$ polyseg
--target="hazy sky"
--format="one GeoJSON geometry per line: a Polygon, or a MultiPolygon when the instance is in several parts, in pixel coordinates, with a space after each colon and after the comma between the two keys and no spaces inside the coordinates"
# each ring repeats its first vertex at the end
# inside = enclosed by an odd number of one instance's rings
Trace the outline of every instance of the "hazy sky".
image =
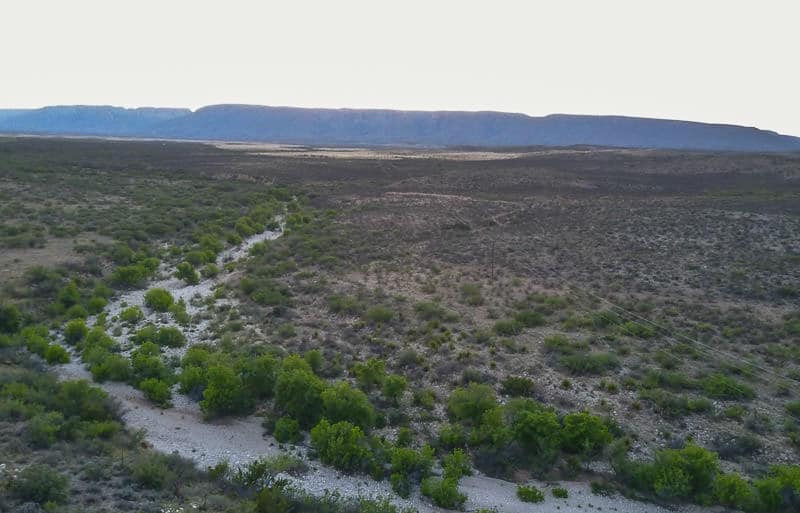
{"type": "Polygon", "coordinates": [[[0,3],[0,107],[35,107],[52,104],[99,104],[197,107],[215,102],[328,107],[370,107],[435,110],[504,110],[539,115],[554,113],[619,114],[745,124],[800,136],[800,0],[684,0],[420,1],[268,1],[84,0],[7,0],[0,3]]]}

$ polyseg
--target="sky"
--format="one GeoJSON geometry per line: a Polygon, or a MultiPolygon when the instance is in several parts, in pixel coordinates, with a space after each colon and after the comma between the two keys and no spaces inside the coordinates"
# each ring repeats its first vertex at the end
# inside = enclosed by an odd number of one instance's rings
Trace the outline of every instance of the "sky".
{"type": "Polygon", "coordinates": [[[196,107],[216,103],[429,110],[497,110],[539,115],[554,113],[613,114],[739,124],[800,136],[800,0],[687,0],[417,1],[270,1],[96,0],[10,0],[0,3],[0,108],[71,104],[196,107]]]}

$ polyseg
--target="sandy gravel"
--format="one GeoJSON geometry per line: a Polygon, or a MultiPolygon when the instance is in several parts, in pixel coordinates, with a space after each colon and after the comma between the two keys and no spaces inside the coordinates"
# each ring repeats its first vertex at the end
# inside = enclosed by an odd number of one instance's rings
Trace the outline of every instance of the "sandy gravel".
{"type": "MultiPolygon", "coordinates": [[[[130,430],[146,430],[145,440],[157,450],[167,453],[176,453],[193,460],[201,467],[208,467],[225,460],[235,467],[262,457],[274,456],[284,451],[274,439],[264,434],[260,418],[252,417],[204,422],[197,403],[178,393],[174,394],[172,408],[164,410],[147,401],[140,391],[124,383],[108,382],[99,385],[120,403],[124,422],[130,430]]],[[[619,497],[605,497],[592,495],[587,483],[560,483],[556,485],[569,490],[569,499],[557,499],[553,497],[547,484],[533,481],[528,483],[546,491],[546,500],[539,504],[523,503],[516,498],[516,484],[477,474],[461,479],[460,490],[469,497],[465,508],[469,511],[483,508],[494,509],[499,513],[527,513],[534,512],[585,513],[592,510],[628,513],[666,513],[670,511],[701,512],[702,508],[693,507],[671,510],[619,497]]],[[[307,461],[311,470],[301,477],[283,476],[310,494],[321,495],[327,490],[336,491],[344,498],[388,497],[398,506],[415,508],[421,513],[443,512],[417,492],[408,500],[396,497],[387,481],[377,482],[365,476],[346,475],[305,457],[307,447],[300,446],[294,451],[307,461]]],[[[150,287],[162,287],[170,291],[176,299],[183,298],[190,314],[197,314],[203,307],[190,306],[190,300],[196,297],[207,297],[221,280],[222,276],[189,286],[172,277],[152,283],[150,287]]],[[[139,305],[146,314],[145,322],[153,322],[159,325],[176,325],[169,316],[153,313],[143,306],[145,290],[136,290],[124,294],[110,303],[107,309],[109,319],[118,314],[125,306],[139,305]]],[[[283,232],[279,230],[255,235],[237,247],[226,251],[219,256],[218,264],[245,258],[250,247],[259,242],[277,238],[283,232]]],[[[91,379],[91,375],[80,362],[78,355],[74,354],[71,363],[53,368],[62,379],[91,379]]],[[[201,324],[184,331],[188,346],[201,340],[207,325],[201,324]]],[[[119,340],[125,347],[130,333],[125,329],[119,340]]],[[[170,276],[175,269],[163,268],[162,273],[170,276]]]]}

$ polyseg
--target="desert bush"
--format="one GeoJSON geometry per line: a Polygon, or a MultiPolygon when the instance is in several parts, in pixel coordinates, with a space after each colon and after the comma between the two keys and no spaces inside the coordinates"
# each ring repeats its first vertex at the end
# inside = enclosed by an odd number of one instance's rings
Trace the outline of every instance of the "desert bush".
{"type": "Polygon", "coordinates": [[[136,459],[131,468],[132,477],[136,483],[145,488],[156,490],[161,490],[169,486],[176,477],[173,471],[170,469],[165,456],[155,453],[143,454],[136,459]]]}
{"type": "Polygon", "coordinates": [[[569,497],[569,493],[567,489],[560,487],[556,487],[551,490],[553,496],[557,498],[567,499],[569,497]]]}
{"type": "Polygon", "coordinates": [[[13,495],[22,501],[34,502],[38,504],[53,503],[58,504],[66,502],[69,496],[69,478],[46,465],[31,465],[22,470],[10,483],[10,489],[13,495]]]}
{"type": "MultiPolygon", "coordinates": [[[[313,425],[322,415],[323,403],[321,395],[326,386],[324,382],[310,371],[305,368],[288,369],[284,367],[279,371],[275,387],[275,403],[278,409],[299,422],[301,426],[306,427],[313,425]]],[[[299,359],[307,367],[307,363],[299,359]]]]}
{"type": "Polygon", "coordinates": [[[546,467],[553,463],[557,457],[561,442],[560,427],[556,414],[552,411],[545,409],[539,409],[532,411],[523,411],[514,416],[511,429],[514,437],[525,450],[527,455],[538,462],[541,467],[546,467]]]}
{"type": "Polygon", "coordinates": [[[64,337],[66,342],[73,345],[81,341],[88,335],[89,331],[82,319],[76,319],[67,323],[64,329],[64,337]]]}
{"type": "Polygon", "coordinates": [[[332,313],[349,315],[353,316],[357,316],[362,314],[364,310],[363,304],[356,298],[352,296],[340,295],[333,295],[328,298],[328,307],[332,313]]]}
{"type": "Polygon", "coordinates": [[[110,280],[115,285],[121,287],[136,287],[142,285],[152,273],[142,265],[137,264],[133,265],[117,266],[112,273],[110,280]]]}
{"type": "Polygon", "coordinates": [[[366,395],[360,390],[352,388],[345,382],[339,382],[321,393],[324,417],[334,423],[342,421],[347,421],[367,431],[372,427],[375,421],[375,412],[366,395]]]}
{"type": "Polygon", "coordinates": [[[430,473],[433,462],[433,451],[427,446],[420,451],[416,451],[410,448],[398,447],[392,449],[390,460],[391,464],[390,471],[390,481],[394,491],[404,498],[410,495],[413,484],[428,476],[430,473]]]}
{"type": "Polygon", "coordinates": [[[207,418],[214,418],[220,416],[246,414],[252,407],[252,400],[244,385],[240,376],[235,373],[232,368],[222,365],[213,365],[208,368],[207,375],[207,384],[203,392],[203,398],[200,402],[201,409],[207,418]]]}
{"type": "Polygon", "coordinates": [[[656,334],[654,329],[650,326],[633,321],[628,321],[618,326],[621,334],[647,339],[653,338],[656,334]]]}
{"type": "Polygon", "coordinates": [[[273,397],[278,373],[279,363],[277,359],[270,355],[261,355],[254,358],[246,358],[239,362],[237,368],[245,387],[254,398],[262,399],[273,397]]]}
{"type": "Polygon", "coordinates": [[[758,496],[758,503],[757,510],[769,513],[787,513],[797,511],[797,507],[800,502],[800,465],[776,465],[771,467],[767,476],[757,480],[753,483],[758,496]]]}
{"type": "Polygon", "coordinates": [[[276,421],[273,436],[278,442],[285,443],[297,443],[301,438],[299,424],[297,421],[289,417],[281,417],[276,421]]]}
{"type": "Polygon", "coordinates": [[[144,301],[146,306],[158,312],[167,312],[174,302],[174,300],[170,292],[162,288],[154,288],[147,291],[144,301]]]}
{"type": "Polygon", "coordinates": [[[86,308],[89,314],[96,315],[103,311],[107,304],[107,300],[102,297],[95,296],[88,300],[86,308]]]}
{"type": "Polygon", "coordinates": [[[350,472],[367,468],[370,457],[370,453],[364,433],[360,428],[348,422],[340,422],[332,424],[323,418],[311,431],[311,443],[321,461],[341,470],[350,472]]]}
{"type": "Polygon", "coordinates": [[[711,398],[732,400],[743,399],[751,399],[755,397],[755,392],[752,388],[722,374],[717,373],[704,378],[701,382],[705,394],[711,398]]]}
{"type": "Polygon", "coordinates": [[[528,397],[533,394],[535,387],[534,382],[528,378],[513,376],[509,376],[503,380],[501,384],[501,394],[513,397],[528,397]]]}
{"type": "Polygon", "coordinates": [[[639,393],[641,398],[652,403],[658,413],[668,418],[674,418],[687,415],[693,413],[700,413],[710,411],[712,407],[711,403],[707,399],[699,398],[694,398],[684,395],[673,394],[660,389],[654,389],[650,390],[643,390],[639,393]]]}
{"type": "Polygon", "coordinates": [[[567,414],[563,420],[563,426],[561,432],[562,447],[565,451],[577,454],[588,455],[595,454],[604,448],[613,438],[606,424],[599,418],[586,412],[567,414]]]}
{"type": "Polygon", "coordinates": [[[190,285],[193,285],[199,283],[200,277],[191,262],[185,261],[180,263],[176,267],[175,277],[181,280],[190,285]]]}
{"type": "Polygon", "coordinates": [[[478,424],[483,413],[497,406],[497,400],[493,389],[489,386],[475,383],[471,383],[465,388],[456,388],[452,393],[448,401],[447,410],[451,418],[463,422],[470,422],[474,424],[478,424]]]}
{"type": "Polygon", "coordinates": [[[513,336],[522,333],[524,326],[522,323],[516,320],[511,320],[508,319],[504,320],[500,320],[496,321],[493,327],[494,332],[502,336],[513,336]]]}
{"type": "Polygon", "coordinates": [[[538,312],[529,310],[524,310],[517,313],[514,318],[514,321],[527,328],[535,327],[540,326],[545,324],[545,320],[542,314],[538,312]]]}
{"type": "Polygon", "coordinates": [[[596,375],[605,373],[619,366],[619,362],[615,356],[609,353],[603,352],[577,352],[577,353],[565,355],[558,359],[559,364],[575,375],[596,375]]]}
{"type": "Polygon", "coordinates": [[[381,305],[377,305],[367,310],[364,316],[365,322],[372,324],[385,324],[392,320],[394,313],[391,309],[381,305]]]}
{"type": "Polygon", "coordinates": [[[448,509],[462,510],[467,499],[466,495],[459,492],[457,480],[451,479],[442,479],[429,477],[423,480],[421,490],[423,495],[430,497],[437,506],[448,509]]]}
{"type": "Polygon", "coordinates": [[[170,385],[166,382],[156,378],[148,378],[141,381],[138,385],[138,387],[148,399],[162,407],[168,407],[171,403],[171,394],[170,385]]]}
{"type": "Polygon", "coordinates": [[[724,506],[741,510],[751,510],[755,504],[755,493],[753,487],[743,478],[738,474],[732,473],[730,474],[722,474],[717,477],[714,483],[714,489],[713,493],[715,501],[724,506]]]}
{"type": "Polygon", "coordinates": [[[481,288],[479,284],[465,283],[460,288],[461,298],[463,302],[469,305],[474,306],[478,306],[483,304],[483,298],[481,294],[481,288]]]}
{"type": "Polygon", "coordinates": [[[92,364],[90,368],[94,379],[100,382],[108,380],[124,382],[129,380],[132,375],[132,368],[129,360],[123,356],[118,354],[111,354],[106,352],[102,360],[92,364]]]}
{"type": "Polygon", "coordinates": [[[442,466],[444,470],[443,477],[446,479],[453,479],[457,480],[464,476],[472,475],[472,468],[468,457],[462,448],[456,448],[449,454],[445,456],[442,462],[442,466]]]}
{"type": "Polygon", "coordinates": [[[382,385],[385,378],[385,361],[375,358],[371,358],[365,362],[360,362],[353,365],[351,371],[356,378],[359,387],[365,390],[371,390],[376,387],[382,385]]]}
{"type": "Polygon", "coordinates": [[[52,344],[48,346],[43,355],[48,364],[64,364],[70,362],[70,357],[68,352],[61,346],[57,344],[52,344]]]}
{"type": "Polygon", "coordinates": [[[17,306],[10,303],[0,303],[0,334],[4,333],[7,334],[12,334],[18,331],[21,326],[22,320],[22,316],[17,306]]]}
{"type": "Polygon", "coordinates": [[[131,306],[121,311],[120,316],[121,321],[127,324],[132,325],[137,323],[144,319],[144,314],[141,309],[137,306],[131,306]]]}
{"type": "Polygon", "coordinates": [[[384,397],[394,404],[399,404],[400,399],[406,390],[408,383],[407,379],[404,376],[393,374],[386,376],[384,380],[382,390],[384,397]]]}
{"type": "Polygon", "coordinates": [[[35,415],[28,422],[25,429],[26,438],[34,447],[41,448],[45,448],[55,443],[64,425],[64,417],[62,413],[58,412],[48,412],[35,415]]]}
{"type": "Polygon", "coordinates": [[[544,493],[538,489],[532,486],[518,486],[517,491],[517,496],[520,500],[524,502],[535,503],[543,502],[545,499],[544,493]]]}

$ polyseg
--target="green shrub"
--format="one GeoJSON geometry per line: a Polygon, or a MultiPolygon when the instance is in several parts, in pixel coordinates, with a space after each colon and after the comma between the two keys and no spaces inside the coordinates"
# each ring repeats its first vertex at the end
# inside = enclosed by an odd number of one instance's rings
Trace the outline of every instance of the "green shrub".
{"type": "Polygon", "coordinates": [[[175,479],[175,475],[169,467],[165,456],[154,453],[141,455],[133,464],[131,470],[134,481],[144,488],[156,490],[161,490],[165,488],[175,479]]]}
{"type": "Polygon", "coordinates": [[[57,344],[52,344],[47,347],[44,353],[44,357],[48,364],[64,364],[70,362],[70,357],[68,351],[61,346],[57,344]]]}
{"type": "Polygon", "coordinates": [[[545,324],[545,320],[541,313],[535,311],[525,310],[515,314],[514,321],[527,328],[536,327],[545,324]]]}
{"type": "Polygon", "coordinates": [[[69,496],[69,478],[59,473],[47,465],[31,465],[20,472],[18,476],[11,481],[10,488],[13,495],[23,502],[31,501],[39,504],[52,503],[65,503],[69,496]]]}
{"type": "Polygon", "coordinates": [[[481,294],[481,286],[478,284],[468,283],[464,283],[460,288],[461,297],[462,301],[469,305],[474,306],[478,306],[483,304],[483,298],[481,294]]]}
{"type": "Polygon", "coordinates": [[[274,438],[279,442],[284,443],[296,443],[301,439],[300,432],[299,423],[295,420],[289,417],[281,417],[276,422],[273,434],[274,438]]]}
{"type": "Polygon", "coordinates": [[[423,480],[421,490],[423,495],[430,497],[436,505],[443,508],[460,510],[464,507],[467,497],[458,491],[458,484],[457,480],[451,479],[441,479],[429,477],[423,480]]]}
{"type": "Polygon", "coordinates": [[[82,319],[76,319],[67,323],[64,329],[64,337],[66,342],[73,345],[81,341],[88,335],[89,331],[82,319]]]}
{"type": "Polygon", "coordinates": [[[524,326],[522,323],[516,320],[499,320],[494,323],[493,329],[498,335],[505,336],[513,336],[522,333],[524,326]]]}
{"type": "Polygon", "coordinates": [[[502,381],[501,386],[501,394],[513,397],[529,397],[533,394],[535,386],[533,381],[527,378],[514,376],[509,376],[502,381]]]}
{"type": "Polygon", "coordinates": [[[247,358],[238,364],[238,370],[245,387],[254,398],[263,399],[272,397],[274,393],[279,365],[278,359],[270,355],[261,355],[254,358],[247,358]]]}
{"type": "Polygon", "coordinates": [[[200,402],[201,409],[207,418],[212,418],[220,416],[234,414],[246,414],[252,407],[252,401],[244,386],[241,377],[229,367],[221,365],[209,366],[207,371],[208,381],[203,394],[203,398],[200,402]]]}
{"type": "Polygon", "coordinates": [[[619,330],[621,334],[647,339],[654,337],[656,333],[654,329],[650,326],[633,321],[627,321],[619,326],[619,330]]]}
{"type": "Polygon", "coordinates": [[[32,417],[28,422],[25,430],[27,439],[34,447],[45,448],[55,443],[64,425],[64,418],[62,413],[58,412],[47,412],[38,414],[32,417]]]}
{"type": "Polygon", "coordinates": [[[389,322],[394,316],[394,312],[385,306],[377,305],[367,310],[366,314],[364,316],[365,321],[371,324],[384,324],[389,322]]]}
{"type": "Polygon", "coordinates": [[[442,462],[442,466],[444,470],[443,477],[446,479],[453,479],[458,480],[463,476],[467,476],[472,475],[472,468],[469,459],[464,450],[460,448],[455,448],[450,454],[446,455],[442,462]]]}
{"type": "Polygon", "coordinates": [[[545,498],[544,493],[538,489],[532,486],[518,486],[517,491],[517,496],[522,502],[536,503],[544,502],[545,498]]]}
{"type": "Polygon", "coordinates": [[[542,408],[534,411],[523,411],[516,415],[512,423],[512,430],[513,436],[525,450],[528,457],[534,459],[541,467],[545,467],[553,463],[557,457],[561,442],[560,427],[556,413],[542,408]]]}
{"type": "Polygon", "coordinates": [[[714,483],[714,499],[720,504],[727,507],[743,510],[749,510],[753,507],[755,500],[755,493],[753,487],[744,479],[738,474],[722,474],[717,477],[714,483]]]}
{"type": "Polygon", "coordinates": [[[136,287],[142,285],[151,274],[149,270],[142,265],[138,264],[134,265],[117,266],[112,273],[111,278],[111,282],[115,285],[122,287],[136,287]]]}
{"type": "Polygon", "coordinates": [[[334,423],[342,421],[347,421],[367,431],[373,426],[375,419],[375,412],[366,395],[360,390],[352,388],[347,382],[340,382],[320,393],[323,405],[323,415],[330,421],[334,423]]]}
{"type": "Polygon", "coordinates": [[[746,399],[751,399],[755,397],[755,391],[751,388],[733,379],[718,373],[707,377],[701,381],[703,389],[707,396],[717,399],[729,400],[746,399]]]}
{"type": "Polygon", "coordinates": [[[96,296],[89,299],[87,303],[87,311],[91,314],[96,315],[103,311],[107,304],[107,300],[105,298],[96,296]]]}
{"type": "Polygon", "coordinates": [[[447,409],[448,413],[454,420],[478,424],[483,413],[497,406],[497,400],[494,391],[490,386],[475,383],[471,383],[465,388],[456,388],[452,393],[448,401],[447,409]]]}
{"type": "Polygon", "coordinates": [[[8,303],[0,303],[0,333],[11,334],[16,333],[21,326],[22,321],[22,317],[20,312],[16,305],[8,303]]]}
{"type": "MultiPolygon", "coordinates": [[[[303,369],[290,369],[282,368],[278,375],[275,387],[275,403],[278,409],[287,415],[298,420],[301,426],[307,427],[312,425],[321,417],[323,406],[321,394],[326,387],[324,382],[309,370],[303,369]]],[[[307,366],[306,362],[300,360],[303,364],[307,366]]]]}
{"type": "Polygon", "coordinates": [[[161,327],[156,331],[155,337],[152,341],[161,346],[172,347],[182,347],[185,343],[185,337],[183,333],[180,329],[173,327],[161,327]]]}
{"type": "Polygon", "coordinates": [[[170,385],[164,381],[156,378],[148,378],[143,380],[139,383],[138,387],[149,400],[163,407],[168,407],[171,403],[171,394],[170,385]]]}
{"type": "Polygon", "coordinates": [[[794,401],[786,404],[786,408],[787,412],[796,417],[800,418],[800,401],[794,401]]]}
{"type": "Polygon", "coordinates": [[[144,301],[146,306],[158,312],[167,312],[174,302],[174,300],[170,292],[162,288],[154,288],[147,291],[144,301]]]}
{"type": "Polygon", "coordinates": [[[144,319],[144,314],[141,309],[137,306],[131,306],[121,311],[120,315],[120,319],[125,323],[132,325],[137,323],[144,319]]]}
{"type": "Polygon", "coordinates": [[[106,353],[105,358],[101,361],[92,365],[90,369],[95,380],[101,382],[106,380],[124,382],[129,380],[132,376],[132,368],[129,360],[123,356],[118,354],[112,354],[106,353]]]}
{"type": "Polygon", "coordinates": [[[577,454],[588,455],[595,454],[602,450],[612,440],[612,436],[608,429],[607,425],[599,418],[586,412],[568,414],[564,417],[561,432],[562,448],[566,451],[577,454]]]}
{"type": "Polygon", "coordinates": [[[190,262],[186,261],[179,263],[176,267],[175,277],[185,282],[190,285],[193,285],[199,283],[200,277],[198,273],[190,262]]]}
{"type": "Polygon", "coordinates": [[[760,511],[771,513],[789,513],[797,510],[797,505],[800,501],[800,465],[776,465],[771,467],[767,476],[754,482],[754,486],[757,492],[760,511]]]}
{"type": "Polygon", "coordinates": [[[400,399],[406,390],[408,383],[406,378],[400,375],[393,374],[385,377],[383,384],[383,395],[395,405],[399,404],[400,399]]]}
{"type": "Polygon", "coordinates": [[[565,355],[559,358],[559,364],[575,375],[599,375],[614,369],[619,366],[619,362],[615,356],[606,352],[575,352],[577,353],[565,355]]]}
{"type": "Polygon", "coordinates": [[[426,446],[419,452],[409,448],[397,447],[391,450],[391,456],[390,481],[394,491],[403,497],[408,497],[411,492],[413,484],[428,476],[430,473],[433,462],[433,452],[431,448],[426,446]]]}
{"type": "Polygon", "coordinates": [[[328,307],[332,313],[341,314],[345,314],[353,316],[361,315],[364,310],[364,306],[355,297],[342,295],[333,295],[328,298],[328,307]]]}
{"type": "Polygon", "coordinates": [[[385,361],[375,358],[371,358],[365,362],[360,362],[353,365],[351,371],[356,378],[359,387],[365,390],[370,390],[378,386],[382,385],[385,378],[385,361]]]}
{"type": "Polygon", "coordinates": [[[333,424],[324,419],[311,430],[311,443],[319,458],[323,462],[341,470],[350,472],[366,468],[370,457],[370,453],[363,430],[347,422],[340,422],[333,424]]]}
{"type": "Polygon", "coordinates": [[[553,496],[557,498],[567,499],[569,497],[569,493],[567,489],[560,487],[556,487],[551,490],[553,496]]]}
{"type": "Polygon", "coordinates": [[[194,366],[184,366],[182,372],[178,377],[179,391],[184,394],[195,396],[199,395],[201,396],[208,382],[208,377],[205,368],[194,366]]]}

